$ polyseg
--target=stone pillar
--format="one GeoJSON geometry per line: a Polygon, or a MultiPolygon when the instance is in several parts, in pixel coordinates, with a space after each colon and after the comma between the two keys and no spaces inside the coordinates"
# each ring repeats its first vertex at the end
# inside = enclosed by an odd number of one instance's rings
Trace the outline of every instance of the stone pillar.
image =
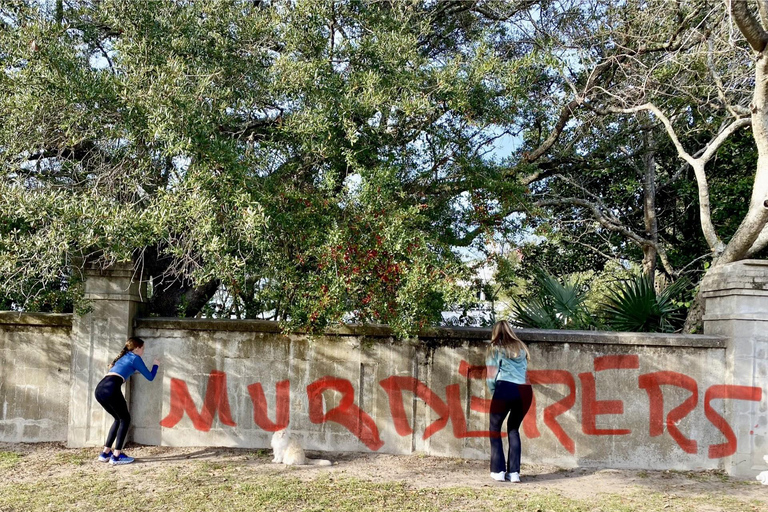
{"type": "MultiPolygon", "coordinates": [[[[70,389],[69,422],[67,444],[71,447],[98,446],[102,445],[113,419],[103,409],[94,398],[95,387],[108,370],[108,363],[117,356],[127,340],[133,333],[133,320],[146,298],[146,285],[134,271],[132,263],[115,264],[107,269],[91,267],[85,269],[85,298],[90,301],[92,311],[82,316],[74,315],[72,335],[71,382],[70,389]]],[[[127,393],[127,385],[122,390],[127,393]]]]}
{"type": "Polygon", "coordinates": [[[705,334],[721,335],[730,338],[726,352],[726,383],[737,386],[753,387],[762,390],[760,400],[713,400],[713,406],[716,410],[725,412],[723,416],[732,428],[737,440],[736,452],[725,459],[725,469],[733,476],[752,478],[758,473],[768,468],[762,457],[768,453],[768,261],[758,260],[743,260],[712,269],[702,282],[701,289],[705,312],[703,320],[705,334]]]}

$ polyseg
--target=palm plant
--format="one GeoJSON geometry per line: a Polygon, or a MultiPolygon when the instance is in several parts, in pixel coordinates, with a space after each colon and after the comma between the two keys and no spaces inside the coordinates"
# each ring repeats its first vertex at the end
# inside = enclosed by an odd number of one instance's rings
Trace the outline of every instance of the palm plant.
{"type": "Polygon", "coordinates": [[[613,286],[609,288],[607,295],[600,308],[601,315],[606,326],[616,331],[639,332],[674,332],[683,319],[681,307],[673,301],[674,297],[686,288],[689,282],[686,278],[679,279],[658,293],[656,292],[653,279],[645,275],[639,275],[631,279],[619,281],[613,286]]]}
{"type": "Polygon", "coordinates": [[[538,290],[524,301],[514,300],[512,308],[513,318],[512,322],[519,327],[546,329],[595,329],[595,323],[586,306],[586,301],[588,289],[579,279],[575,278],[566,279],[562,282],[545,271],[539,270],[534,275],[534,280],[538,286],[538,290]]]}

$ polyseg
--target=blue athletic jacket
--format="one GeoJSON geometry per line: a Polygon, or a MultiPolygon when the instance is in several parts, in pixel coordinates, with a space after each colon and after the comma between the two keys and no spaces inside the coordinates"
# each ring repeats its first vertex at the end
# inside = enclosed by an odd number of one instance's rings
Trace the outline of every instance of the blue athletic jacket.
{"type": "Polygon", "coordinates": [[[137,371],[150,381],[154,379],[158,370],[158,365],[153,365],[151,373],[147,368],[141,357],[138,356],[132,352],[129,352],[120,358],[108,372],[119,374],[125,381],[131,375],[137,371]]]}
{"type": "Polygon", "coordinates": [[[498,368],[496,375],[487,379],[487,384],[492,395],[495,391],[496,381],[501,380],[519,384],[526,384],[527,364],[527,360],[525,352],[521,352],[517,358],[508,358],[499,351],[495,350],[490,353],[486,360],[486,366],[494,366],[498,368]]]}

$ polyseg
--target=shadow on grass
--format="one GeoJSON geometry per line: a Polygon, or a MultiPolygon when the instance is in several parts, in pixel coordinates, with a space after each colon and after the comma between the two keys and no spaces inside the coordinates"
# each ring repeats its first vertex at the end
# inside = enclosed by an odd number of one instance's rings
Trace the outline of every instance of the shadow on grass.
{"type": "MultiPolygon", "coordinates": [[[[258,450],[235,450],[227,448],[204,448],[193,452],[178,454],[165,455],[161,454],[155,455],[137,455],[135,463],[166,462],[175,461],[217,459],[215,460],[225,461],[229,458],[241,457],[247,455],[252,455],[258,450]]],[[[126,451],[130,451],[131,447],[126,447],[126,451]]]]}

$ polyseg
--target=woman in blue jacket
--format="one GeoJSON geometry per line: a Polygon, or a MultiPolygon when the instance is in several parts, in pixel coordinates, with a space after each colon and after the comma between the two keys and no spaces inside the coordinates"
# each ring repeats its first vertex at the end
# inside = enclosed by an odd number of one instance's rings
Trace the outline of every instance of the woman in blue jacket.
{"type": "Polygon", "coordinates": [[[113,423],[110,429],[102,452],[97,459],[102,462],[108,462],[113,465],[126,464],[133,462],[134,458],[126,456],[122,451],[131,418],[126,401],[122,392],[122,384],[134,373],[138,371],[150,381],[154,380],[159,367],[159,361],[154,359],[152,370],[148,370],[141,357],[144,352],[144,341],[137,337],[130,337],[121,351],[110,366],[110,370],[98,384],[95,391],[95,398],[114,419],[113,423]],[[115,447],[113,453],[112,449],[113,442],[115,447]]]}
{"type": "Polygon", "coordinates": [[[532,388],[527,382],[527,367],[530,356],[527,346],[517,336],[507,321],[500,321],[495,324],[492,330],[491,342],[487,350],[486,362],[487,366],[497,368],[495,372],[489,372],[488,384],[492,397],[490,415],[490,433],[491,455],[490,466],[491,478],[498,481],[520,482],[521,445],[519,428],[532,402],[532,388]],[[505,462],[501,431],[501,425],[507,417],[508,445],[508,456],[505,462]]]}

